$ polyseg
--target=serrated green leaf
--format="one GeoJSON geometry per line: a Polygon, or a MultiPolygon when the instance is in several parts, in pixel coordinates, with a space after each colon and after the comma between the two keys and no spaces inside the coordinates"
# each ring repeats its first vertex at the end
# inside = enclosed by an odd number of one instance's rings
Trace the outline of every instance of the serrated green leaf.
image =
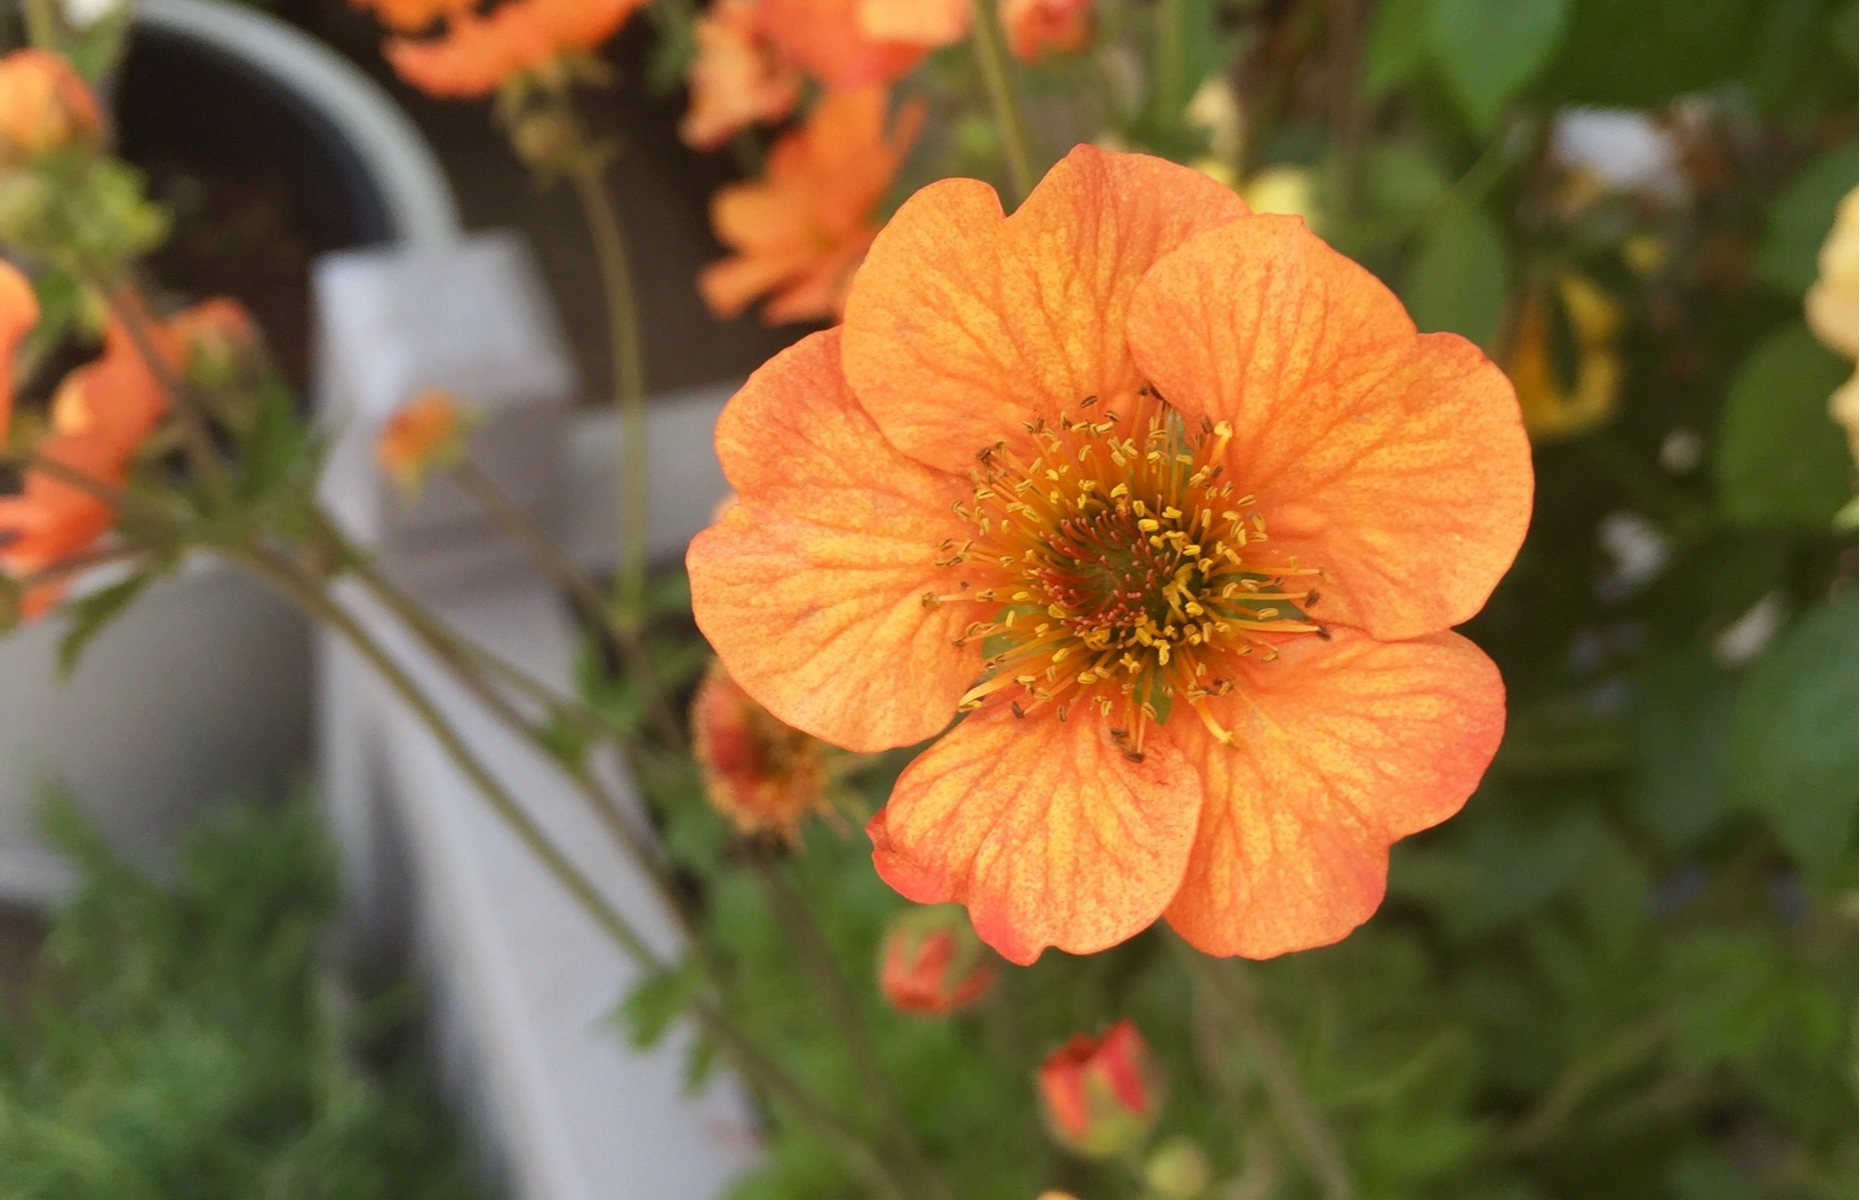
{"type": "Polygon", "coordinates": [[[1443,212],[1425,229],[1399,289],[1418,328],[1425,332],[1453,331],[1490,350],[1496,341],[1510,291],[1510,268],[1503,237],[1493,220],[1481,210],[1468,211],[1456,209],[1443,212]]]}
{"type": "Polygon", "coordinates": [[[1809,612],[1781,636],[1751,669],[1738,693],[1730,746],[1731,799],[1766,815],[1784,844],[1810,871],[1824,878],[1848,856],[1854,844],[1856,793],[1860,762],[1855,733],[1860,714],[1856,693],[1860,641],[1855,632],[1860,615],[1853,592],[1809,612]]]}
{"type": "Polygon", "coordinates": [[[1828,414],[1828,399],[1853,369],[1818,343],[1804,323],[1796,322],[1767,337],[1747,356],[1731,383],[1721,421],[1715,464],[1721,508],[1733,522],[1749,525],[1794,523],[1824,531],[1852,491],[1852,462],[1840,430],[1828,414]]]}
{"type": "Polygon", "coordinates": [[[1818,255],[1833,226],[1836,209],[1842,197],[1855,186],[1860,170],[1860,154],[1852,141],[1824,153],[1805,166],[1771,209],[1756,262],[1760,276],[1792,298],[1804,294],[1819,277],[1818,255]]]}
{"type": "Polygon", "coordinates": [[[635,1049],[647,1049],[657,1045],[695,998],[702,976],[694,960],[686,959],[673,969],[660,971],[645,978],[631,990],[614,1015],[635,1049]]]}
{"type": "Polygon", "coordinates": [[[118,582],[68,602],[63,609],[67,623],[58,648],[58,674],[66,679],[75,669],[84,651],[99,634],[126,611],[153,578],[153,573],[142,571],[118,582]]]}
{"type": "Polygon", "coordinates": [[[1428,27],[1428,41],[1432,54],[1476,129],[1490,130],[1505,104],[1531,83],[1556,54],[1570,19],[1571,0],[1435,0],[1428,27]]]}

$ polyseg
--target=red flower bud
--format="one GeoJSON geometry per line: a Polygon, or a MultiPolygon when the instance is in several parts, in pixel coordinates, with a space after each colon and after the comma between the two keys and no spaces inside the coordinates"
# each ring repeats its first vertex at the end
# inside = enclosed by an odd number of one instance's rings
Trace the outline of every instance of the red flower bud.
{"type": "Polygon", "coordinates": [[[1109,1158],[1131,1149],[1147,1134],[1160,1108],[1161,1078],[1148,1047],[1132,1022],[1124,1019],[1098,1039],[1079,1034],[1048,1056],[1036,1076],[1045,1119],[1052,1136],[1064,1147],[1089,1158],[1109,1158]]]}
{"type": "Polygon", "coordinates": [[[991,956],[972,929],[963,909],[955,904],[912,909],[893,921],[885,936],[880,961],[880,987],[887,1000],[899,1011],[943,1015],[960,1009],[979,999],[995,981],[996,969],[991,956]]]}
{"type": "Polygon", "coordinates": [[[74,143],[90,144],[96,140],[102,125],[102,112],[89,86],[65,58],[42,49],[21,49],[0,58],[0,155],[10,160],[30,159],[74,143]]]}
{"type": "Polygon", "coordinates": [[[769,835],[798,844],[802,819],[826,806],[827,765],[825,744],[773,717],[714,661],[693,701],[691,711],[693,749],[711,805],[745,836],[769,835]]]}

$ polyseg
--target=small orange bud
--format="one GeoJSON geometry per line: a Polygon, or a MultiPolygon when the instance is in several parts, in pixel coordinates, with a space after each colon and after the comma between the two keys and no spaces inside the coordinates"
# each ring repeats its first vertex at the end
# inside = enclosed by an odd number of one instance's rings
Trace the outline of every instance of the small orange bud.
{"type": "Polygon", "coordinates": [[[1074,54],[1086,48],[1094,34],[1090,0],[1002,0],[1000,18],[1013,54],[1024,63],[1035,63],[1047,52],[1074,54]]]}
{"type": "Polygon", "coordinates": [[[810,813],[824,807],[827,776],[824,744],[778,720],[745,692],[717,663],[713,662],[693,701],[691,712],[693,749],[710,803],[744,836],[771,834],[791,843],[797,841],[800,822],[810,813]]]}
{"type": "Polygon", "coordinates": [[[0,157],[16,160],[33,158],[73,144],[94,142],[102,126],[101,110],[88,84],[63,57],[47,51],[29,48],[13,52],[0,59],[0,157]]]}
{"type": "Polygon", "coordinates": [[[1160,1075],[1147,1046],[1132,1021],[1121,1020],[1099,1039],[1079,1034],[1048,1056],[1036,1075],[1044,1115],[1051,1135],[1065,1147],[1087,1158],[1108,1158],[1132,1149],[1147,1134],[1158,1113],[1161,1092],[1160,1075]]]}
{"type": "Polygon", "coordinates": [[[387,423],[376,444],[377,463],[406,493],[417,494],[432,471],[456,466],[464,461],[472,421],[452,394],[440,389],[428,389],[403,406],[387,423]]]}
{"type": "Polygon", "coordinates": [[[900,1011],[928,1014],[947,1014],[968,1006],[985,994],[995,981],[996,969],[990,955],[972,929],[964,910],[955,904],[910,909],[891,922],[883,943],[880,965],[880,989],[889,1002],[900,1011]]]}

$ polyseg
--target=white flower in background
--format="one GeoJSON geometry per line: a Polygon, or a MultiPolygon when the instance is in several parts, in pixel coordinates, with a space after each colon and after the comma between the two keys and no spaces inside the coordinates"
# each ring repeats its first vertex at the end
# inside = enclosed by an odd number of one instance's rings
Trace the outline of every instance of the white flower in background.
{"type": "Polygon", "coordinates": [[[1670,561],[1672,548],[1669,540],[1657,524],[1642,515],[1624,510],[1612,513],[1603,518],[1597,528],[1597,542],[1613,561],[1611,571],[1596,584],[1598,595],[1606,601],[1619,601],[1637,592],[1659,574],[1670,561]]]}
{"type": "Polygon", "coordinates": [[[1564,110],[1556,118],[1551,141],[1551,156],[1566,168],[1589,176],[1606,191],[1642,193],[1668,202],[1683,199],[1687,189],[1676,146],[1669,134],[1645,113],[1629,110],[1578,107],[1564,110]]]}
{"type": "Polygon", "coordinates": [[[1782,597],[1774,591],[1763,597],[1734,622],[1723,630],[1713,642],[1714,657],[1727,669],[1742,666],[1754,660],[1769,644],[1782,626],[1786,611],[1782,597]]]}
{"type": "Polygon", "coordinates": [[[108,16],[126,7],[127,0],[63,0],[62,7],[65,18],[73,26],[80,29],[86,29],[108,16]]]}

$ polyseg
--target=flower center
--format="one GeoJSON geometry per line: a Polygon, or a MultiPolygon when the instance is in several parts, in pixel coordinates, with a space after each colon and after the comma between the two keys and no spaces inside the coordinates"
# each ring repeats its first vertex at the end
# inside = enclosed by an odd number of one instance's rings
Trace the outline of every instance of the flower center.
{"type": "Polygon", "coordinates": [[[1111,411],[1092,396],[1081,403],[1078,417],[1028,426],[1035,456],[1024,462],[998,445],[978,452],[972,501],[957,509],[977,526],[974,539],[941,547],[940,565],[959,568],[986,586],[951,596],[926,595],[925,604],[961,599],[994,606],[993,618],[972,623],[961,640],[984,638],[984,677],[963,699],[967,710],[1006,690],[1016,716],[1051,703],[1062,721],[1082,702],[1119,721],[1112,731],[1127,755],[1140,758],[1145,724],[1166,719],[1176,698],[1186,699],[1220,741],[1233,740],[1208,711],[1204,701],[1233,688],[1223,668],[1228,655],[1276,656],[1272,645],[1290,635],[1324,632],[1305,612],[1320,598],[1310,584],[1320,571],[1271,554],[1263,519],[1226,474],[1224,452],[1233,430],[1223,422],[1194,429],[1147,386],[1111,411]]]}

